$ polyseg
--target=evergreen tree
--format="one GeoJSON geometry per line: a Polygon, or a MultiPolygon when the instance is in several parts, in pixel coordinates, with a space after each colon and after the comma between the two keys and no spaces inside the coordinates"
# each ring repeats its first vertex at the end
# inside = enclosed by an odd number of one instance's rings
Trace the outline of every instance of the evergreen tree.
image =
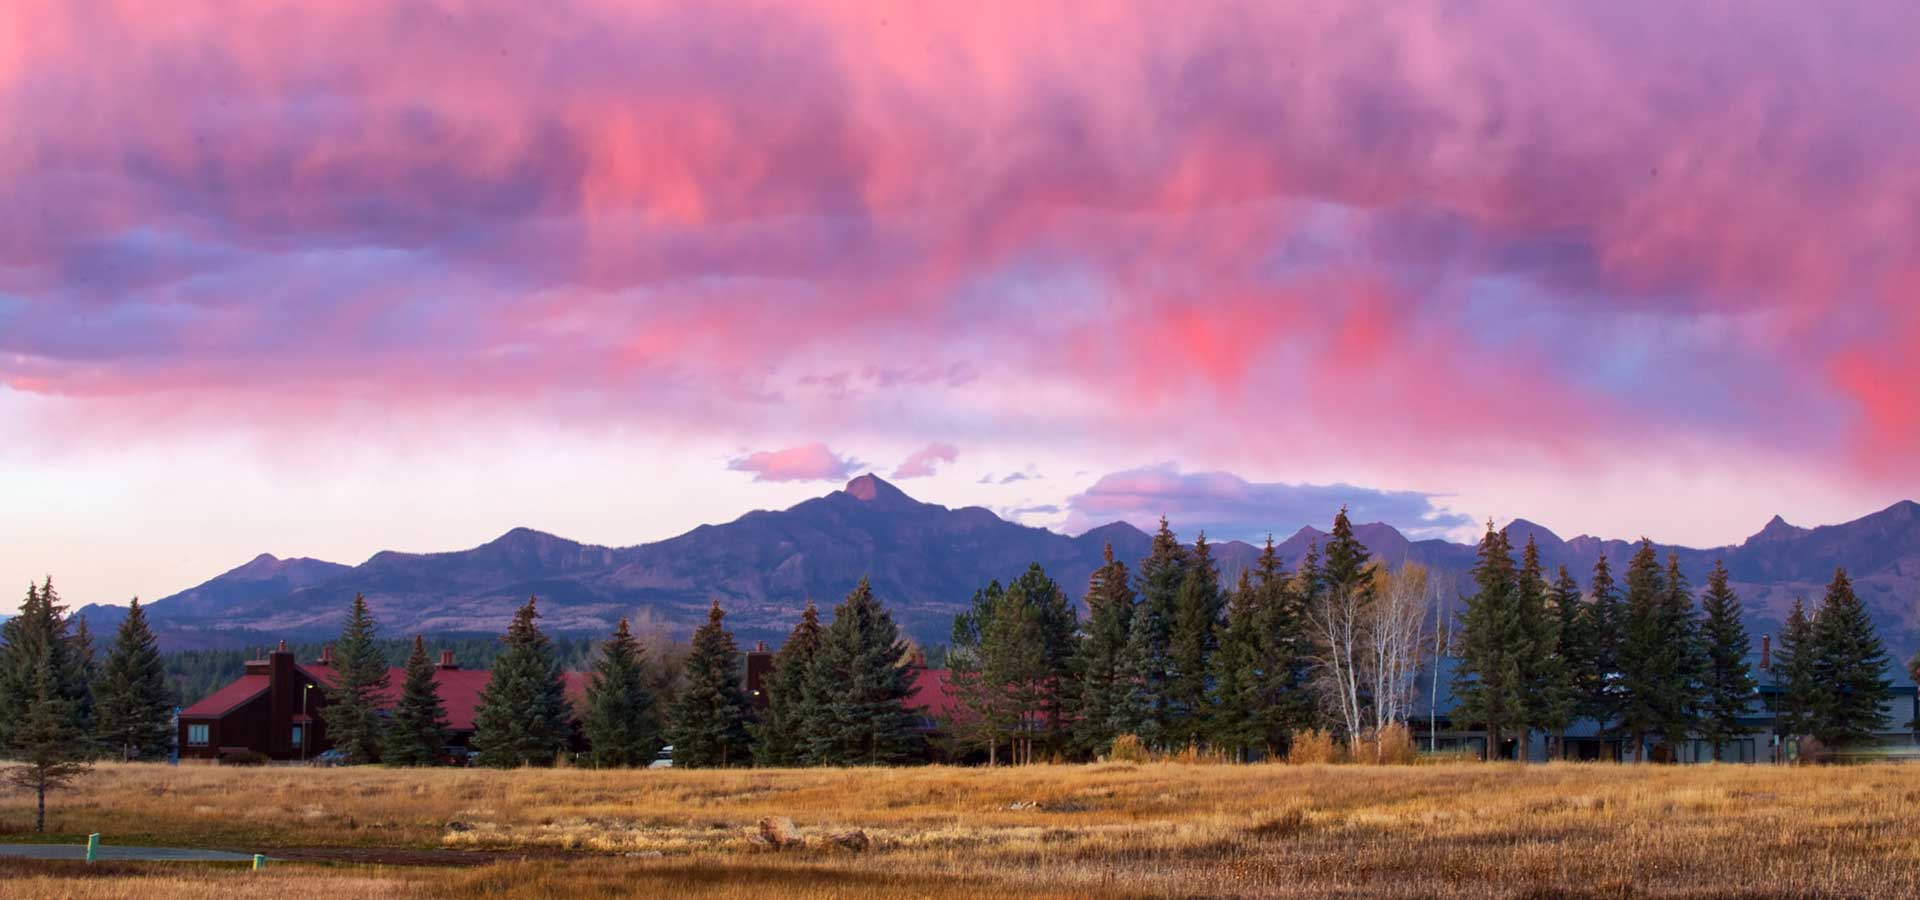
{"type": "Polygon", "coordinates": [[[1173,666],[1166,688],[1172,720],[1167,740],[1174,745],[1191,745],[1202,741],[1207,736],[1211,694],[1212,658],[1218,644],[1224,600],[1219,586],[1217,569],[1202,531],[1197,537],[1176,595],[1173,627],[1169,637],[1170,658],[1173,666]]]}
{"type": "Polygon", "coordinates": [[[1208,723],[1208,736],[1212,745],[1231,754],[1236,761],[1244,760],[1249,750],[1265,746],[1265,736],[1259,717],[1262,658],[1260,595],[1253,583],[1251,570],[1244,570],[1228,602],[1225,627],[1213,658],[1213,711],[1208,723]]]}
{"type": "Polygon", "coordinates": [[[1887,727],[1888,719],[1881,707],[1892,699],[1891,684],[1882,677],[1890,661],[1862,602],[1857,597],[1845,569],[1837,569],[1812,628],[1812,673],[1818,692],[1812,706],[1809,732],[1826,747],[1845,748],[1871,742],[1875,733],[1887,727]]]}
{"type": "Polygon", "coordinates": [[[674,766],[696,768],[742,766],[751,762],[750,706],[741,684],[740,657],[732,634],[723,627],[724,614],[717,601],[712,602],[707,622],[694,633],[692,653],[684,670],[685,684],[671,706],[667,738],[673,749],[674,766]]]}
{"type": "Polygon", "coordinates": [[[173,693],[167,681],[165,665],[138,599],[134,599],[119,627],[95,688],[96,714],[95,734],[98,743],[124,760],[165,758],[170,751],[174,730],[172,722],[173,693]]]}
{"type": "MultiPolygon", "coordinates": [[[[6,782],[36,795],[35,832],[45,833],[46,793],[69,786],[73,780],[88,769],[85,759],[86,745],[84,732],[76,725],[72,700],[62,692],[61,680],[54,665],[54,654],[42,648],[38,663],[31,665],[30,688],[21,710],[21,717],[10,732],[6,747],[9,756],[20,763],[3,771],[6,782]]],[[[16,656],[11,662],[25,667],[30,663],[16,656]]]]}
{"type": "Polygon", "coordinates": [[[1007,629],[995,627],[995,619],[1004,606],[1005,590],[996,578],[974,594],[967,610],[956,617],[949,649],[950,685],[963,713],[955,722],[956,733],[964,743],[986,748],[990,764],[998,762],[999,748],[1010,740],[1019,719],[1006,683],[994,680],[1003,676],[1009,649],[1006,645],[1007,629]]]}
{"type": "Polygon", "coordinates": [[[1136,600],[1125,564],[1115,560],[1110,542],[1104,546],[1103,565],[1092,573],[1084,600],[1088,613],[1085,637],[1079,648],[1077,663],[1080,682],[1080,715],[1075,724],[1075,744],[1081,755],[1089,757],[1106,753],[1117,735],[1113,728],[1117,712],[1124,708],[1128,688],[1122,668],[1136,600]]]}
{"type": "Polygon", "coordinates": [[[1596,561],[1589,586],[1588,599],[1581,607],[1576,632],[1581,638],[1577,680],[1578,713],[1595,721],[1602,736],[1612,734],[1622,712],[1620,673],[1620,647],[1626,619],[1620,595],[1607,557],[1603,554],[1596,561]]]}
{"type": "Polygon", "coordinates": [[[1722,561],[1717,561],[1709,577],[1708,588],[1702,599],[1704,618],[1705,667],[1700,702],[1699,719],[1702,736],[1712,746],[1715,762],[1722,759],[1723,745],[1741,732],[1740,720],[1748,711],[1757,686],[1747,661],[1749,639],[1743,623],[1740,599],[1728,584],[1728,573],[1722,561]]]}
{"type": "Polygon", "coordinates": [[[1040,709],[1047,673],[1045,642],[1040,611],[1025,592],[1017,587],[997,593],[981,647],[980,697],[985,702],[973,712],[988,727],[990,764],[997,761],[997,746],[1003,739],[1008,746],[1010,761],[1017,764],[1031,762],[1035,733],[1041,728],[1040,709]]]}
{"type": "Polygon", "coordinates": [[[916,726],[920,718],[904,705],[913,688],[907,650],[890,615],[874,595],[865,577],[834,610],[834,619],[825,632],[808,678],[809,703],[813,709],[809,740],[809,759],[821,765],[893,765],[918,759],[923,745],[916,726]]]}
{"type": "Polygon", "coordinates": [[[1454,717],[1459,720],[1483,724],[1488,733],[1488,759],[1498,758],[1504,751],[1504,737],[1517,731],[1523,748],[1532,705],[1524,662],[1532,651],[1526,618],[1520,609],[1519,588],[1507,536],[1489,524],[1472,574],[1477,590],[1468,600],[1456,642],[1458,660],[1453,682],[1457,701],[1454,717]]]}
{"type": "Polygon", "coordinates": [[[448,721],[435,681],[436,666],[430,661],[422,636],[415,635],[413,649],[406,662],[402,690],[387,723],[382,747],[384,763],[395,766],[432,766],[439,762],[449,739],[448,721]]]}
{"type": "Polygon", "coordinates": [[[363,764],[378,761],[383,727],[379,713],[384,693],[389,687],[387,664],[376,643],[376,624],[363,596],[357,593],[335,651],[334,680],[324,687],[328,703],[320,710],[330,741],[344,754],[347,764],[363,764]]]}
{"type": "Polygon", "coordinates": [[[823,636],[815,604],[809,599],[800,619],[776,655],[771,672],[766,677],[763,685],[768,697],[768,705],[755,725],[753,750],[755,765],[787,768],[799,765],[804,761],[807,741],[806,727],[810,714],[806,701],[806,678],[823,636]]]}
{"type": "Polygon", "coordinates": [[[1559,612],[1553,608],[1543,566],[1536,541],[1530,533],[1522,558],[1515,596],[1525,638],[1525,652],[1520,661],[1524,695],[1528,706],[1526,734],[1536,729],[1557,733],[1568,724],[1572,716],[1572,698],[1565,667],[1559,653],[1561,637],[1559,612]]]}
{"type": "Polygon", "coordinates": [[[1648,735],[1658,735],[1675,748],[1687,738],[1692,727],[1695,692],[1700,669],[1698,644],[1690,591],[1676,561],[1671,555],[1663,574],[1651,542],[1644,539],[1629,565],[1627,581],[1626,620],[1621,649],[1622,720],[1625,729],[1632,734],[1636,760],[1644,760],[1648,735]]]}
{"type": "Polygon", "coordinates": [[[1271,534],[1254,568],[1254,612],[1257,622],[1253,679],[1256,696],[1253,712],[1260,740],[1256,745],[1275,758],[1287,754],[1292,735],[1318,726],[1317,707],[1311,689],[1313,662],[1307,622],[1306,605],[1318,582],[1318,545],[1311,543],[1298,574],[1290,577],[1281,564],[1271,534]]]}
{"type": "Polygon", "coordinates": [[[1127,687],[1126,699],[1114,713],[1111,731],[1115,734],[1132,734],[1148,747],[1165,749],[1173,736],[1167,687],[1173,666],[1171,647],[1179,589],[1185,579],[1188,555],[1162,517],[1148,556],[1141,563],[1136,591],[1141,599],[1134,610],[1121,667],[1122,681],[1127,687]]]}
{"type": "Polygon", "coordinates": [[[644,652],[632,635],[626,619],[622,618],[612,636],[602,647],[600,657],[595,663],[587,690],[584,729],[589,748],[589,761],[598,768],[645,767],[655,759],[661,743],[654,699],[646,684],[644,652]]]}
{"type": "Polygon", "coordinates": [[[7,743],[12,730],[26,721],[29,706],[38,703],[40,666],[48,666],[53,706],[68,716],[68,725],[81,734],[83,743],[87,734],[86,710],[90,707],[90,685],[87,679],[87,664],[73,634],[71,622],[49,577],[40,585],[31,585],[18,613],[0,626],[0,745],[7,743]]]}
{"type": "Polygon", "coordinates": [[[1059,584],[1049,577],[1038,563],[1032,563],[1025,572],[1010,584],[1006,593],[1018,603],[1032,608],[1033,628],[1039,651],[1037,671],[1027,690],[1028,697],[1023,709],[1031,718],[1041,743],[1056,756],[1067,751],[1069,724],[1078,714],[1077,692],[1074,685],[1079,624],[1071,601],[1059,584]]]}
{"type": "Polygon", "coordinates": [[[1554,720],[1558,731],[1558,756],[1565,757],[1565,730],[1572,720],[1584,714],[1588,685],[1588,669],[1593,653],[1593,635],[1585,629],[1587,612],[1577,583],[1565,565],[1560,565],[1548,592],[1548,601],[1558,629],[1555,653],[1558,659],[1560,716],[1554,720]]]}
{"type": "Polygon", "coordinates": [[[537,600],[532,597],[517,611],[504,636],[500,655],[494,660],[491,676],[477,703],[473,744],[479,752],[477,763],[498,768],[551,764],[567,750],[572,732],[572,711],[566,695],[563,673],[550,640],[538,627],[537,600]]]}
{"type": "Polygon", "coordinates": [[[1784,739],[1809,733],[1812,723],[1812,712],[1819,693],[1815,678],[1814,665],[1817,655],[1812,619],[1806,613],[1803,598],[1797,597],[1783,626],[1778,644],[1772,655],[1770,673],[1776,687],[1775,714],[1776,733],[1784,739]]]}

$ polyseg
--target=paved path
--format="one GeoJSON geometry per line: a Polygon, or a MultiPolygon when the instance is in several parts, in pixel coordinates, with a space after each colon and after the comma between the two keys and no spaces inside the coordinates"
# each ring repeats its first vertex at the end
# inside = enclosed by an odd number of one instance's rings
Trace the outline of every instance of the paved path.
{"type": "MultiPolygon", "coordinates": [[[[106,860],[228,862],[251,862],[254,857],[250,854],[201,849],[121,846],[101,844],[95,859],[106,860]]],[[[67,860],[85,860],[85,845],[59,844],[0,844],[0,857],[67,860]]]]}

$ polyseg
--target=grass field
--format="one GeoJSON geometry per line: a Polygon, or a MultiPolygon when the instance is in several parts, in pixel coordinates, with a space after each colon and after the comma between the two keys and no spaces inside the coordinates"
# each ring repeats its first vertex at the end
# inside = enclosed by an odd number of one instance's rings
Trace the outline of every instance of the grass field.
{"type": "MultiPolygon", "coordinates": [[[[1376,897],[1590,896],[1595,897],[1920,897],[1920,767],[1887,765],[1836,768],[1451,765],[1410,767],[1109,765],[1027,768],[634,772],[232,768],[104,766],[53,804],[48,825],[67,841],[97,830],[116,843],[253,849],[297,860],[259,872],[206,866],[0,862],[0,897],[43,897],[615,897],[1335,896],[1376,897]],[[790,816],[808,845],[781,853],[757,850],[745,836],[765,816],[790,816]],[[827,836],[861,828],[872,843],[863,853],[839,849],[827,836]]],[[[0,804],[0,841],[29,841],[30,798],[6,794],[0,804]]]]}

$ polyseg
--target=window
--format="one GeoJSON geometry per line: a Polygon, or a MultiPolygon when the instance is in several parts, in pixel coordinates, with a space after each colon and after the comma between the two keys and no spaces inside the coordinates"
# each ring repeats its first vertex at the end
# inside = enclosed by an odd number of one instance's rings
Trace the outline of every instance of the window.
{"type": "Polygon", "coordinates": [[[303,725],[299,724],[293,724],[291,732],[291,741],[294,746],[300,748],[304,748],[304,732],[303,725]]]}
{"type": "Polygon", "coordinates": [[[187,728],[187,737],[189,746],[207,746],[209,742],[210,725],[206,724],[189,724],[187,728]]]}

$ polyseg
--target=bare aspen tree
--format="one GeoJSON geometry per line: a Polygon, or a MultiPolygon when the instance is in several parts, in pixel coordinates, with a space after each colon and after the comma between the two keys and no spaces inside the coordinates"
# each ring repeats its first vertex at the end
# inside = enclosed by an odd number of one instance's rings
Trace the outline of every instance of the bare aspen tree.
{"type": "Polygon", "coordinates": [[[1405,723],[1411,708],[1417,679],[1427,647],[1426,627],[1432,583],[1427,567],[1408,561],[1397,571],[1389,572],[1383,567],[1375,567],[1376,600],[1364,617],[1365,651],[1360,658],[1362,680],[1372,700],[1372,724],[1376,733],[1390,725],[1405,723]]]}

